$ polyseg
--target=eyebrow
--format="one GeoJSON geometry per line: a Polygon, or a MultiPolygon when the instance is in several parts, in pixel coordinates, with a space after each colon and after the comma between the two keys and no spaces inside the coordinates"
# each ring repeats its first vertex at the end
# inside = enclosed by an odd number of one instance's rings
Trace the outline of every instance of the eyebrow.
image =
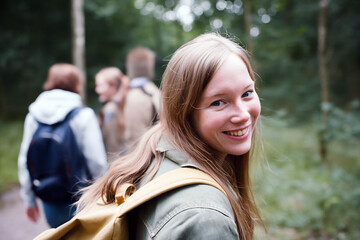
{"type": "MultiPolygon", "coordinates": [[[[206,95],[206,97],[218,97],[224,95],[226,95],[220,92],[220,94],[218,89],[217,89],[213,92],[215,92],[214,95],[211,91],[209,95],[206,95]]],[[[253,86],[255,86],[255,82],[253,80],[252,82],[244,87],[244,89],[247,89],[253,86]]]]}

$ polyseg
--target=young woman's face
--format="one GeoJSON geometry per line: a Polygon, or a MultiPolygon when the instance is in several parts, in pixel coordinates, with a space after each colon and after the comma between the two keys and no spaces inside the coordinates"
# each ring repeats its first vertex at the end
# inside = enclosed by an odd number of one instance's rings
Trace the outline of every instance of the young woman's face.
{"type": "Polygon", "coordinates": [[[229,154],[234,155],[241,155],[246,153],[250,150],[253,131],[258,117],[260,113],[260,102],[255,90],[254,82],[251,78],[245,64],[239,56],[232,54],[226,60],[217,71],[214,76],[206,87],[194,112],[193,119],[196,129],[201,138],[208,144],[225,156],[229,154]]]}
{"type": "Polygon", "coordinates": [[[109,84],[104,78],[98,77],[97,77],[95,81],[96,86],[95,88],[95,92],[98,94],[100,103],[110,102],[117,91],[117,90],[115,86],[109,84]]]}

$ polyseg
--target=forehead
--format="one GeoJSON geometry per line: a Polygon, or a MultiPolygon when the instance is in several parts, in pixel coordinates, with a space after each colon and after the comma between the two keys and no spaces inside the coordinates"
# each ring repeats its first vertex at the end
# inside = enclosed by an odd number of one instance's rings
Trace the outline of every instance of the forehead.
{"type": "Polygon", "coordinates": [[[105,77],[100,75],[101,76],[97,76],[95,79],[95,83],[98,85],[102,85],[109,84],[109,80],[108,82],[105,77]]]}
{"type": "Polygon", "coordinates": [[[204,90],[203,94],[208,95],[214,95],[220,92],[225,89],[234,90],[238,90],[242,88],[246,87],[254,83],[250,76],[248,69],[244,61],[238,56],[232,53],[222,64],[216,72],[211,80],[204,90]]]}

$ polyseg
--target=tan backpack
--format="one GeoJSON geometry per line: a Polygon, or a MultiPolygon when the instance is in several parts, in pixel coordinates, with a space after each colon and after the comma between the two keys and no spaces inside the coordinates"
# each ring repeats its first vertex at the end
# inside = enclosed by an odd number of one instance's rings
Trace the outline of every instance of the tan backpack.
{"type": "Polygon", "coordinates": [[[55,240],[59,239],[78,240],[90,240],[88,239],[102,240],[109,239],[124,240],[129,238],[128,227],[126,213],[132,210],[138,206],[166,192],[183,186],[195,184],[205,184],[213,186],[225,193],[218,183],[208,175],[201,171],[193,168],[180,168],[166,173],[154,179],[136,191],[134,186],[130,184],[125,184],[118,188],[115,198],[115,202],[108,204],[102,203],[102,200],[92,206],[81,211],[70,220],[57,228],[47,230],[35,238],[35,240],[55,240]]]}

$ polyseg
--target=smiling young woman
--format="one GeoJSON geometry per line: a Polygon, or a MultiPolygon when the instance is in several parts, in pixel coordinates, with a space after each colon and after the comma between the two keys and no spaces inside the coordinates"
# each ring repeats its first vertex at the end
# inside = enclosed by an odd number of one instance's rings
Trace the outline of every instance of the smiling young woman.
{"type": "Polygon", "coordinates": [[[212,148],[216,150],[224,156],[231,155],[240,156],[250,151],[252,140],[252,134],[258,117],[260,113],[260,102],[255,90],[255,83],[251,78],[245,64],[241,58],[235,54],[231,54],[221,65],[203,92],[194,112],[194,124],[201,138],[205,140],[212,148]]]}
{"type": "Polygon", "coordinates": [[[252,239],[256,222],[262,223],[254,201],[250,182],[249,169],[253,148],[257,141],[255,135],[256,123],[260,113],[260,102],[255,90],[255,78],[245,50],[236,43],[215,33],[201,35],[180,47],[174,54],[168,64],[163,76],[160,113],[160,121],[144,135],[135,149],[112,164],[107,174],[85,190],[78,206],[82,209],[92,205],[102,196],[106,204],[114,201],[116,187],[123,183],[132,183],[139,188],[147,181],[173,169],[184,167],[198,168],[209,175],[220,184],[225,191],[225,195],[215,188],[204,185],[196,185],[179,188],[160,196],[133,210],[130,215],[130,232],[135,233],[134,239],[209,239],[252,239]]]}

